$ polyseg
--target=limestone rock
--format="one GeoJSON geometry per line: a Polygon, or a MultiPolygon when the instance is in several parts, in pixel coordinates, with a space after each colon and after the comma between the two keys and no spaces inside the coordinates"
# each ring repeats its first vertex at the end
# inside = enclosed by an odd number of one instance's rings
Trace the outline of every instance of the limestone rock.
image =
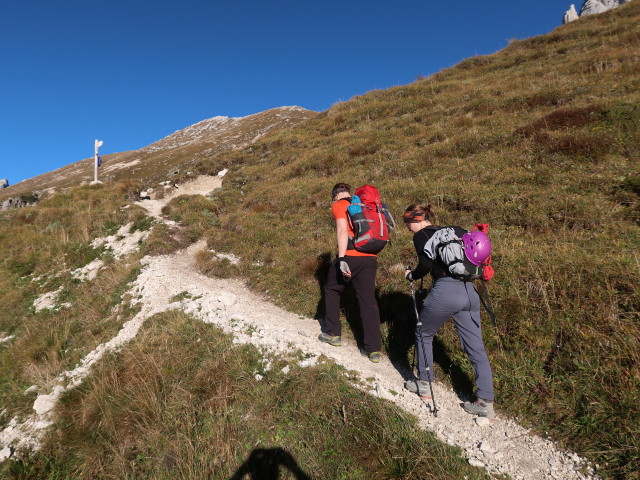
{"type": "Polygon", "coordinates": [[[38,415],[43,415],[51,411],[55,406],[57,402],[59,397],[65,389],[60,386],[56,386],[53,392],[49,395],[39,395],[34,403],[33,408],[38,415]]]}
{"type": "Polygon", "coordinates": [[[24,395],[29,395],[29,394],[37,392],[39,387],[36,385],[32,385],[24,391],[24,395]]]}
{"type": "Polygon", "coordinates": [[[218,297],[219,302],[225,305],[226,306],[230,306],[234,305],[237,301],[237,297],[233,294],[228,292],[225,292],[218,297]]]}
{"type": "Polygon", "coordinates": [[[486,459],[490,460],[494,458],[496,453],[497,453],[495,449],[490,445],[486,442],[481,442],[479,445],[479,449],[486,459]]]}
{"type": "Polygon", "coordinates": [[[9,185],[9,183],[7,179],[0,179],[0,190],[8,187],[9,185]]]}
{"type": "Polygon", "coordinates": [[[2,461],[6,459],[11,457],[13,454],[13,450],[11,447],[7,446],[6,446],[1,450],[0,451],[0,461],[2,461]]]}
{"type": "Polygon", "coordinates": [[[575,8],[575,5],[571,5],[570,9],[565,12],[563,20],[565,24],[578,19],[580,16],[597,14],[602,13],[615,8],[632,0],[585,0],[580,10],[579,16],[575,8]]]}
{"type": "Polygon", "coordinates": [[[574,4],[571,4],[570,8],[569,10],[565,12],[563,22],[565,24],[577,20],[579,17],[574,4]]]}
{"type": "Polygon", "coordinates": [[[491,421],[488,418],[484,417],[476,417],[475,420],[476,425],[480,427],[487,427],[491,425],[491,421]]]}
{"type": "Polygon", "coordinates": [[[602,13],[617,7],[626,2],[628,0],[586,0],[583,5],[580,12],[580,16],[584,15],[588,15],[602,13]]]}
{"type": "Polygon", "coordinates": [[[6,199],[2,204],[0,208],[2,210],[17,208],[22,208],[28,206],[35,206],[38,202],[40,200],[41,192],[33,192],[28,195],[22,195],[18,197],[14,197],[6,199]]]}

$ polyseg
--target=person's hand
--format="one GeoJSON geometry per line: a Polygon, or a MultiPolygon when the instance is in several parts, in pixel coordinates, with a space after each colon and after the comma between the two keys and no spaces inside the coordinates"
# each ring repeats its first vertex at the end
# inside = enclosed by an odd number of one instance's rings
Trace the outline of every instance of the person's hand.
{"type": "Polygon", "coordinates": [[[343,256],[338,259],[339,263],[338,264],[341,271],[344,277],[349,278],[351,278],[352,275],[348,264],[345,260],[343,256]]]}
{"type": "Polygon", "coordinates": [[[407,280],[412,281],[413,279],[411,271],[411,267],[409,266],[407,266],[405,272],[405,277],[407,280]]]}

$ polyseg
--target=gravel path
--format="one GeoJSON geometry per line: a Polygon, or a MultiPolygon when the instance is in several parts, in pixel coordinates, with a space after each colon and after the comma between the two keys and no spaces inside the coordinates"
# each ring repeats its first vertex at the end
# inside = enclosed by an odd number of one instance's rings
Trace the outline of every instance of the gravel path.
{"type": "MultiPolygon", "coordinates": [[[[405,411],[418,417],[421,428],[433,431],[444,442],[461,447],[469,462],[495,474],[509,474],[512,478],[525,480],[552,479],[572,480],[596,478],[590,466],[576,454],[561,451],[550,441],[532,434],[512,420],[502,417],[493,422],[476,419],[463,411],[457,394],[441,384],[434,383],[434,393],[439,411],[436,418],[419,397],[403,390],[403,374],[386,357],[378,364],[373,364],[360,355],[356,345],[347,343],[340,347],[333,347],[316,340],[320,329],[317,321],[280,309],[246,288],[242,281],[206,277],[197,271],[194,258],[197,252],[208,247],[203,241],[172,255],[143,258],[143,270],[128,292],[141,304],[141,311],[124,325],[115,338],[91,351],[75,369],[58,376],[59,383],[50,393],[39,395],[35,401],[33,416],[21,421],[16,418],[0,434],[0,461],[12,454],[11,444],[18,449],[28,447],[37,449],[47,427],[52,425],[54,408],[61,393],[78,384],[90,373],[92,365],[106,353],[116,350],[134,337],[146,319],[161,311],[180,309],[207,323],[214,324],[233,334],[235,343],[251,343],[266,352],[281,353],[303,352],[307,359],[302,362],[303,366],[313,365],[323,356],[358,373],[366,390],[373,395],[389,400],[405,411]],[[170,299],[187,291],[187,298],[171,304],[170,299]]],[[[198,187],[183,190],[203,194],[220,185],[221,179],[211,176],[209,181],[200,178],[198,187]]],[[[139,203],[156,214],[167,199],[139,203]]]]}

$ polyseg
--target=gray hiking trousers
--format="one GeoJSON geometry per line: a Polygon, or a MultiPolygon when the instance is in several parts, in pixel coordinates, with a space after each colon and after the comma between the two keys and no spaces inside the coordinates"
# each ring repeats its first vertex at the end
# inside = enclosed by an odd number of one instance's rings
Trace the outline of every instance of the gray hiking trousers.
{"type": "Polygon", "coordinates": [[[479,296],[471,282],[464,282],[448,277],[444,277],[437,280],[424,302],[420,317],[422,324],[416,327],[416,343],[419,379],[424,380],[433,380],[433,338],[439,328],[451,317],[454,321],[462,347],[473,366],[478,397],[488,401],[493,401],[494,397],[492,375],[491,369],[482,338],[479,296]],[[424,366],[425,352],[429,368],[429,373],[424,366]]]}

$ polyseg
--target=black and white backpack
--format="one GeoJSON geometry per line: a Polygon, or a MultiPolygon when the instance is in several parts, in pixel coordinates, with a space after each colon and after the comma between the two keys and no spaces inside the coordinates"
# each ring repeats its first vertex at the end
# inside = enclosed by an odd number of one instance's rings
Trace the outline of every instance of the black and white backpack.
{"type": "Polygon", "coordinates": [[[464,252],[462,237],[467,231],[461,227],[455,226],[446,226],[438,229],[425,244],[424,251],[427,257],[442,264],[449,275],[454,278],[464,281],[471,281],[482,278],[483,270],[483,265],[477,266],[471,263],[467,258],[464,252]]]}

